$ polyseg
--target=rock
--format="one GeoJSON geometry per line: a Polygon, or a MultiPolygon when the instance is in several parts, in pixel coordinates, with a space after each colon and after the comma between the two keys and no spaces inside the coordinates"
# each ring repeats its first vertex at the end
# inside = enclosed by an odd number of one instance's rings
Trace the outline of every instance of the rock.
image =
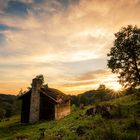
{"type": "Polygon", "coordinates": [[[72,127],[71,130],[71,132],[75,133],[76,132],[76,128],[74,127],[72,127]]]}
{"type": "Polygon", "coordinates": [[[40,132],[40,134],[43,138],[45,135],[46,128],[40,128],[39,130],[40,132]]]}
{"type": "Polygon", "coordinates": [[[111,115],[109,111],[111,111],[112,107],[110,106],[101,105],[97,105],[97,106],[91,108],[86,111],[86,115],[88,116],[93,115],[93,116],[97,114],[102,114],[100,115],[104,118],[111,118],[111,115]]]}
{"type": "Polygon", "coordinates": [[[95,108],[91,108],[87,110],[86,113],[87,116],[94,115],[95,115],[96,108],[95,110],[95,108]]]}
{"type": "Polygon", "coordinates": [[[27,140],[29,139],[25,136],[18,136],[17,135],[16,140],[27,140]]]}
{"type": "Polygon", "coordinates": [[[95,124],[91,124],[87,126],[87,129],[95,129],[96,127],[96,125],[95,124]]]}
{"type": "Polygon", "coordinates": [[[56,132],[55,137],[56,140],[61,140],[62,138],[65,134],[63,129],[60,129],[60,130],[56,132]]]}
{"type": "Polygon", "coordinates": [[[5,120],[5,121],[9,121],[11,119],[8,118],[6,119],[5,120]]]}
{"type": "Polygon", "coordinates": [[[80,104],[80,109],[84,109],[84,104],[80,104]]]}
{"type": "Polygon", "coordinates": [[[77,136],[81,136],[85,134],[85,128],[86,127],[80,126],[76,129],[76,133],[79,135],[77,136]]]}

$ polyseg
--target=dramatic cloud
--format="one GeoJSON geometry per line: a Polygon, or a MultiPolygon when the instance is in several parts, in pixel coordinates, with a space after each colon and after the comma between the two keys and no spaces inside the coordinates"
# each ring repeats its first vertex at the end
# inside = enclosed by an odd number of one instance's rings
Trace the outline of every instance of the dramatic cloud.
{"type": "Polygon", "coordinates": [[[69,93],[79,93],[88,89],[97,88],[101,84],[105,84],[110,87],[115,88],[114,86],[118,86],[117,79],[107,68],[107,57],[106,55],[109,51],[111,46],[113,46],[114,34],[116,32],[123,26],[127,26],[129,24],[140,26],[140,0],[100,0],[27,0],[1,0],[0,3],[0,73],[1,78],[0,81],[0,92],[17,94],[18,89],[28,87],[31,82],[31,79],[38,74],[44,74],[46,80],[50,86],[58,88],[69,93]]]}

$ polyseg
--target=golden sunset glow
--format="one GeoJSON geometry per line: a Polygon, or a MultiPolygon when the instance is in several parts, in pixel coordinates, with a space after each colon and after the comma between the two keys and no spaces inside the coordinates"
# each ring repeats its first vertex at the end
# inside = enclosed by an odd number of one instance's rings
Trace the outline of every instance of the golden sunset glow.
{"type": "MultiPolygon", "coordinates": [[[[122,89],[122,87],[119,83],[115,82],[116,83],[110,83],[110,88],[114,89],[112,90],[118,91],[122,89]]],[[[109,87],[109,86],[108,85],[108,87],[109,87]]]]}
{"type": "Polygon", "coordinates": [[[118,80],[116,76],[107,68],[107,54],[113,45],[114,35],[121,27],[129,24],[136,25],[140,25],[140,1],[138,0],[104,0],[51,0],[1,0],[0,3],[0,78],[0,93],[14,94],[18,94],[18,92],[21,88],[26,89],[30,84],[32,79],[39,74],[43,74],[46,82],[51,87],[57,88],[69,94],[77,94],[89,90],[98,88],[99,84],[104,84],[108,87],[115,90],[121,89],[121,85],[117,82],[118,80]]]}

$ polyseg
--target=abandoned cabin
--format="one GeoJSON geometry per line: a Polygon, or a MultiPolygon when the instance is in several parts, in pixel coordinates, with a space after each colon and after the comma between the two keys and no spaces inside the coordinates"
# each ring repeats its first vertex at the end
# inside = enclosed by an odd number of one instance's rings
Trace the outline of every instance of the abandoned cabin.
{"type": "Polygon", "coordinates": [[[69,114],[70,114],[70,100],[69,96],[66,95],[60,91],[56,89],[50,88],[48,86],[44,86],[42,82],[39,78],[38,79],[37,77],[32,80],[32,86],[30,90],[24,94],[19,97],[19,98],[22,102],[21,113],[21,123],[33,123],[42,120],[50,120],[55,119],[57,120],[66,116],[69,114]]]}

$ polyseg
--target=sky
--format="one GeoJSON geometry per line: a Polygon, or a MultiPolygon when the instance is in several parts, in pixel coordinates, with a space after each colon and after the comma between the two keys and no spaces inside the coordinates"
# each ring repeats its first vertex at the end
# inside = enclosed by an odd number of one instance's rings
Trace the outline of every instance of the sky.
{"type": "Polygon", "coordinates": [[[78,94],[88,90],[96,89],[100,84],[104,84],[108,87],[114,89],[118,89],[121,87],[118,82],[117,76],[110,71],[107,66],[107,54],[113,46],[114,37],[114,33],[119,31],[124,26],[131,25],[129,24],[140,26],[140,0],[66,0],[0,0],[0,93],[11,94],[18,94],[21,88],[24,90],[29,87],[33,79],[36,75],[43,74],[45,79],[45,83],[48,83],[49,87],[56,88],[68,94],[78,94]]]}

